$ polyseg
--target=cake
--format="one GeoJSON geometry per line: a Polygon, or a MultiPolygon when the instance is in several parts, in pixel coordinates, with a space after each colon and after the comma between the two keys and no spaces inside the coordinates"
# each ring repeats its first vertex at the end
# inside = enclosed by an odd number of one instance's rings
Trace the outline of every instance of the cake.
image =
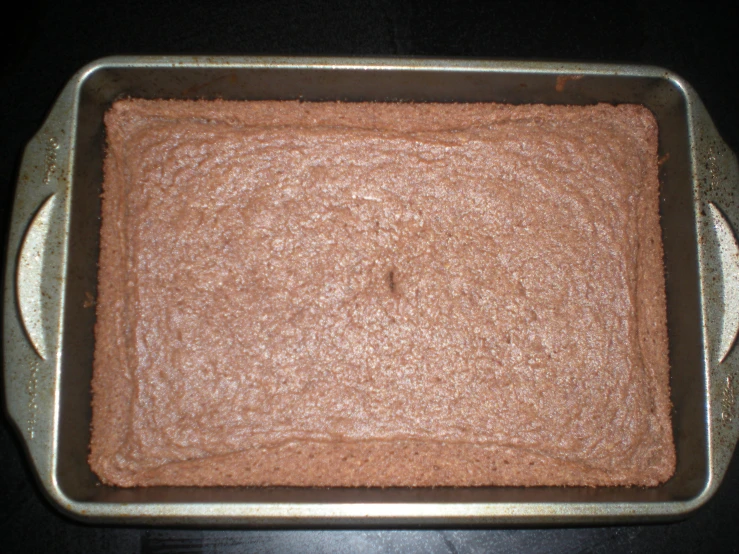
{"type": "Polygon", "coordinates": [[[258,101],[189,101],[126,99],[115,102],[105,116],[106,137],[94,364],[90,466],[103,483],[118,486],[306,486],[361,487],[505,486],[657,486],[674,473],[663,257],[659,216],[658,129],[651,111],[638,105],[549,106],[539,105],[258,101]]]}

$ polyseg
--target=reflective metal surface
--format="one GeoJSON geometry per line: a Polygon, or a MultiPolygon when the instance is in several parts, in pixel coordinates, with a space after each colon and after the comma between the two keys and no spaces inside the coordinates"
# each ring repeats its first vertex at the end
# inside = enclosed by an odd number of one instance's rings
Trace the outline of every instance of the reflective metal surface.
{"type": "Polygon", "coordinates": [[[679,77],[660,68],[623,65],[400,59],[197,57],[120,57],[100,60],[82,69],[66,85],[44,125],[25,150],[14,203],[6,268],[4,324],[5,379],[8,410],[19,431],[44,490],[59,507],[73,516],[87,520],[171,524],[265,525],[474,525],[588,523],[679,517],[701,506],[718,488],[739,436],[739,354],[732,347],[739,325],[739,250],[733,230],[739,229],[739,171],[735,155],[724,145],[696,93],[679,77]],[[255,488],[184,488],[118,489],[101,485],[87,466],[95,293],[104,138],[102,116],[113,100],[122,96],[180,98],[430,101],[586,104],[600,102],[644,104],[654,112],[660,125],[661,208],[666,267],[673,417],[678,464],[674,478],[654,489],[618,488],[334,489],[255,488]]]}

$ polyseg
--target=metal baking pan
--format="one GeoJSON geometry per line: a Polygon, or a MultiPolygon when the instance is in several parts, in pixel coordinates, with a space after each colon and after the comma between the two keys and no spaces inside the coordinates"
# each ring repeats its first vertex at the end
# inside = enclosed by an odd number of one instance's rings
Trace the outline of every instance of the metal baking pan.
{"type": "Polygon", "coordinates": [[[94,521],[173,524],[268,525],[490,525],[618,522],[682,517],[705,503],[718,488],[739,436],[739,353],[731,350],[739,324],[739,250],[732,229],[739,229],[739,171],[735,156],[723,143],[695,91],[678,76],[657,67],[573,63],[373,59],[237,57],[114,57],[94,62],[77,73],[63,90],[41,130],[26,147],[14,201],[5,280],[4,353],[7,410],[18,429],[43,488],[53,502],[73,517],[94,521]],[[101,485],[87,465],[88,450],[100,200],[104,146],[103,114],[115,99],[125,96],[167,98],[271,99],[541,103],[551,104],[640,103],[654,111],[660,128],[661,210],[665,255],[674,434],[677,452],[677,471],[673,478],[658,488],[507,487],[412,489],[182,488],[120,489],[101,485]]]}

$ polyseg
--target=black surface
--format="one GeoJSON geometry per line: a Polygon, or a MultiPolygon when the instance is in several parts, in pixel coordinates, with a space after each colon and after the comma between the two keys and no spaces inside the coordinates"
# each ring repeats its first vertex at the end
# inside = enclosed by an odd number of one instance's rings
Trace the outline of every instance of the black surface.
{"type": "MultiPolygon", "coordinates": [[[[379,0],[359,2],[194,2],[186,1],[52,2],[31,0],[16,6],[20,13],[0,15],[6,40],[0,82],[0,173],[3,232],[7,227],[7,219],[21,148],[39,127],[59,90],[77,69],[89,61],[109,54],[160,53],[415,55],[637,62],[664,66],[682,75],[697,89],[730,147],[739,152],[739,112],[737,105],[739,26],[736,16],[704,2],[687,8],[674,3],[622,2],[615,6],[589,7],[580,2],[527,5],[522,2],[451,2],[435,5],[420,1],[402,3],[379,0]]],[[[0,417],[0,552],[289,552],[606,552],[739,552],[739,461],[735,459],[717,495],[709,504],[685,521],[662,525],[562,529],[307,531],[172,530],[81,525],[63,517],[42,497],[10,424],[0,417]]]]}

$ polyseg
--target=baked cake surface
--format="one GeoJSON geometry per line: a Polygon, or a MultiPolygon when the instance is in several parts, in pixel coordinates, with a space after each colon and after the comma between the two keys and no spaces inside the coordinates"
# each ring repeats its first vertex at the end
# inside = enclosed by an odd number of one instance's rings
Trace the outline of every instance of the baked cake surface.
{"type": "Polygon", "coordinates": [[[658,485],[674,472],[657,158],[657,125],[648,109],[635,105],[559,106],[530,105],[180,101],[128,99],[116,102],[106,115],[107,151],[104,170],[90,465],[103,482],[121,486],[184,485],[403,486],[552,485],[658,485]]]}

